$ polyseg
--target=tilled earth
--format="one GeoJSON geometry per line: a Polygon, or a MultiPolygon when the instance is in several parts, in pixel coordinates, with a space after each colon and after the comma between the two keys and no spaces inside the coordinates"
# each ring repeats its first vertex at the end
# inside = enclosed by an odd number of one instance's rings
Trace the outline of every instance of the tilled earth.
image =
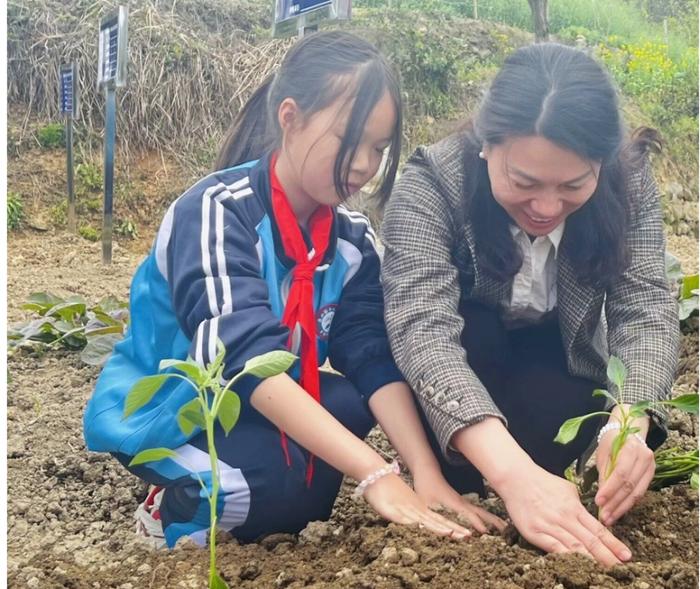
{"type": "MultiPolygon", "coordinates": [[[[183,542],[172,551],[153,551],[134,536],[132,515],[147,488],[107,455],[87,453],[82,437],[82,412],[99,371],[81,363],[77,353],[21,350],[8,360],[8,586],[19,588],[150,588],[205,587],[209,553],[183,542]]],[[[684,484],[647,494],[644,500],[612,531],[633,549],[633,562],[606,571],[581,555],[547,556],[512,537],[484,536],[465,542],[451,541],[381,521],[366,505],[349,499],[350,484],[344,486],[330,522],[313,522],[299,537],[279,534],[245,546],[229,540],[219,546],[218,566],[231,587],[404,588],[408,587],[530,589],[630,588],[635,589],[688,589],[698,587],[698,494],[684,484]]],[[[62,233],[28,233],[10,236],[8,262],[8,318],[11,323],[27,318],[21,306],[31,292],[48,290],[60,295],[79,294],[94,303],[109,294],[126,301],[131,275],[148,247],[146,242],[116,248],[113,265],[105,268],[100,261],[100,246],[62,233]]],[[[685,332],[676,394],[697,390],[698,348],[696,327],[685,332]]],[[[696,448],[697,421],[673,413],[669,445],[696,448]]],[[[681,258],[686,273],[697,267],[697,243],[693,239],[672,237],[668,247],[681,258]]],[[[389,453],[385,438],[376,430],[370,440],[377,448],[389,453]]],[[[502,504],[493,496],[484,502],[486,507],[504,516],[502,504]]]]}

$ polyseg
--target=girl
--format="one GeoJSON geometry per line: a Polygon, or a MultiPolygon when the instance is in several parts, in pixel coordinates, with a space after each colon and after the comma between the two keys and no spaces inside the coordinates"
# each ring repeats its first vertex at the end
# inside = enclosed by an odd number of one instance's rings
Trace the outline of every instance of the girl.
{"type": "MultiPolygon", "coordinates": [[[[606,387],[606,362],[610,353],[622,359],[628,370],[624,403],[668,397],[673,380],[678,346],[678,310],[665,282],[664,241],[658,194],[644,155],[655,138],[650,130],[625,140],[615,89],[605,71],[587,54],[558,44],[540,44],[518,50],[505,61],[473,122],[462,131],[429,148],[420,148],[410,160],[390,199],[383,226],[386,251],[383,269],[388,334],[397,363],[421,401],[446,478],[461,492],[483,491],[483,475],[503,499],[515,525],[528,541],[551,552],[578,551],[592,556],[607,565],[630,559],[629,550],[581,506],[575,487],[562,477],[566,468],[594,441],[596,424],[590,421],[575,443],[563,447],[552,442],[564,419],[601,409],[603,401],[590,395],[595,387],[606,387]]],[[[654,474],[653,451],[664,440],[664,413],[656,407],[636,423],[639,432],[625,443],[612,477],[601,481],[596,499],[606,526],[613,523],[643,495],[654,474]]],[[[604,474],[618,422],[616,412],[598,437],[597,465],[604,474]]]]}
{"type": "Polygon", "coordinates": [[[172,546],[184,535],[204,544],[208,526],[208,505],[194,472],[210,482],[205,434],[198,430],[188,439],[175,423],[176,411],[195,394],[187,383],[166,383],[147,406],[122,421],[124,398],[136,380],[157,372],[160,359],[192,357],[204,365],[214,360],[218,338],[226,347],[224,378],[232,378],[252,356],[289,347],[301,360],[291,373],[265,379],[247,378],[235,387],[243,402],[239,422],[228,437],[219,429],[216,441],[222,482],[217,523],[244,542],[272,532],[297,532],[311,520],[328,519],[344,473],[362,482],[359,488],[375,510],[392,521],[423,526],[439,534],[464,538],[470,532],[428,508],[438,503],[464,514],[476,529],[486,531],[485,524],[501,526],[503,522],[464,501],[444,480],[424,434],[411,394],[391,356],[384,325],[376,239],[365,217],[339,204],[374,177],[387,150],[387,162],[378,193],[384,198],[390,190],[398,163],[401,123],[400,91],[395,74],[373,46],[348,33],[330,32],[308,36],[290,50],[277,73],[267,79],[241,111],[228,136],[214,172],[185,192],[168,210],[151,253],[138,270],[131,286],[131,328],[103,370],[83,420],[88,448],[112,453],[125,465],[142,449],[163,446],[175,449],[179,457],[130,469],[137,475],[156,486],[137,513],[141,531],[172,546]],[[362,441],[373,425],[375,416],[415,477],[416,494],[378,454],[362,441]],[[326,357],[345,377],[318,372],[326,357]]]}

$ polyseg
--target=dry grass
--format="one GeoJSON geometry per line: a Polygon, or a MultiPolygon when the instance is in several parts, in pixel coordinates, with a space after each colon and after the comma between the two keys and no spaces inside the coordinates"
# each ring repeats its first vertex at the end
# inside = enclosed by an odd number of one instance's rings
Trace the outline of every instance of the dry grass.
{"type": "MultiPolygon", "coordinates": [[[[141,0],[129,3],[129,40],[128,87],[118,90],[118,146],[124,155],[145,149],[158,149],[180,154],[191,154],[212,138],[219,138],[250,93],[281,59],[291,41],[270,40],[267,30],[269,16],[260,2],[215,0],[200,2],[193,0],[141,0]]],[[[20,131],[20,142],[29,129],[30,116],[35,115],[44,120],[58,120],[59,81],[58,72],[61,63],[76,61],[79,67],[80,117],[75,127],[81,136],[99,138],[103,125],[104,97],[96,87],[98,25],[101,17],[116,9],[117,3],[106,0],[72,0],[69,4],[59,0],[11,0],[8,5],[8,102],[26,105],[26,117],[20,131]]]]}

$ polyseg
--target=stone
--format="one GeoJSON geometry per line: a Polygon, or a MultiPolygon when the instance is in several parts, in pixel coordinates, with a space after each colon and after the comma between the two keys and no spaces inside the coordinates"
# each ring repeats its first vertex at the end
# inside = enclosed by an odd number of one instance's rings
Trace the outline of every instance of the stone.
{"type": "Polygon", "coordinates": [[[382,551],[380,555],[381,560],[387,563],[398,563],[400,558],[398,552],[396,548],[392,546],[386,546],[382,551]]]}
{"type": "Polygon", "coordinates": [[[417,552],[410,548],[405,547],[400,550],[400,559],[403,565],[409,566],[415,563],[419,560],[419,556],[417,552]]]}

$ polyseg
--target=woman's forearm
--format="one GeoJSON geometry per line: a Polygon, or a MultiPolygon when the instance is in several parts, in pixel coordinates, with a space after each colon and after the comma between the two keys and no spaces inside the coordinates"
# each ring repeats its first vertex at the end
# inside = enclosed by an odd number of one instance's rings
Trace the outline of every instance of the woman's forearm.
{"type": "Polygon", "coordinates": [[[371,448],[347,429],[321,405],[312,399],[287,373],[264,379],[256,388],[251,397],[251,405],[281,430],[306,449],[343,473],[357,480],[362,480],[370,474],[385,465],[385,461],[371,448]]]}
{"type": "Polygon", "coordinates": [[[518,478],[518,473],[536,465],[528,454],[521,448],[503,424],[500,419],[493,417],[488,417],[482,421],[457,431],[452,437],[451,445],[466,457],[480,472],[485,479],[501,494],[504,488],[510,481],[518,478]]]}
{"type": "Polygon", "coordinates": [[[432,470],[439,471],[439,465],[430,446],[418,414],[413,395],[407,384],[403,382],[396,382],[385,385],[375,392],[369,400],[370,409],[392,445],[397,451],[408,468],[414,475],[418,471],[424,472],[432,470]]]}

